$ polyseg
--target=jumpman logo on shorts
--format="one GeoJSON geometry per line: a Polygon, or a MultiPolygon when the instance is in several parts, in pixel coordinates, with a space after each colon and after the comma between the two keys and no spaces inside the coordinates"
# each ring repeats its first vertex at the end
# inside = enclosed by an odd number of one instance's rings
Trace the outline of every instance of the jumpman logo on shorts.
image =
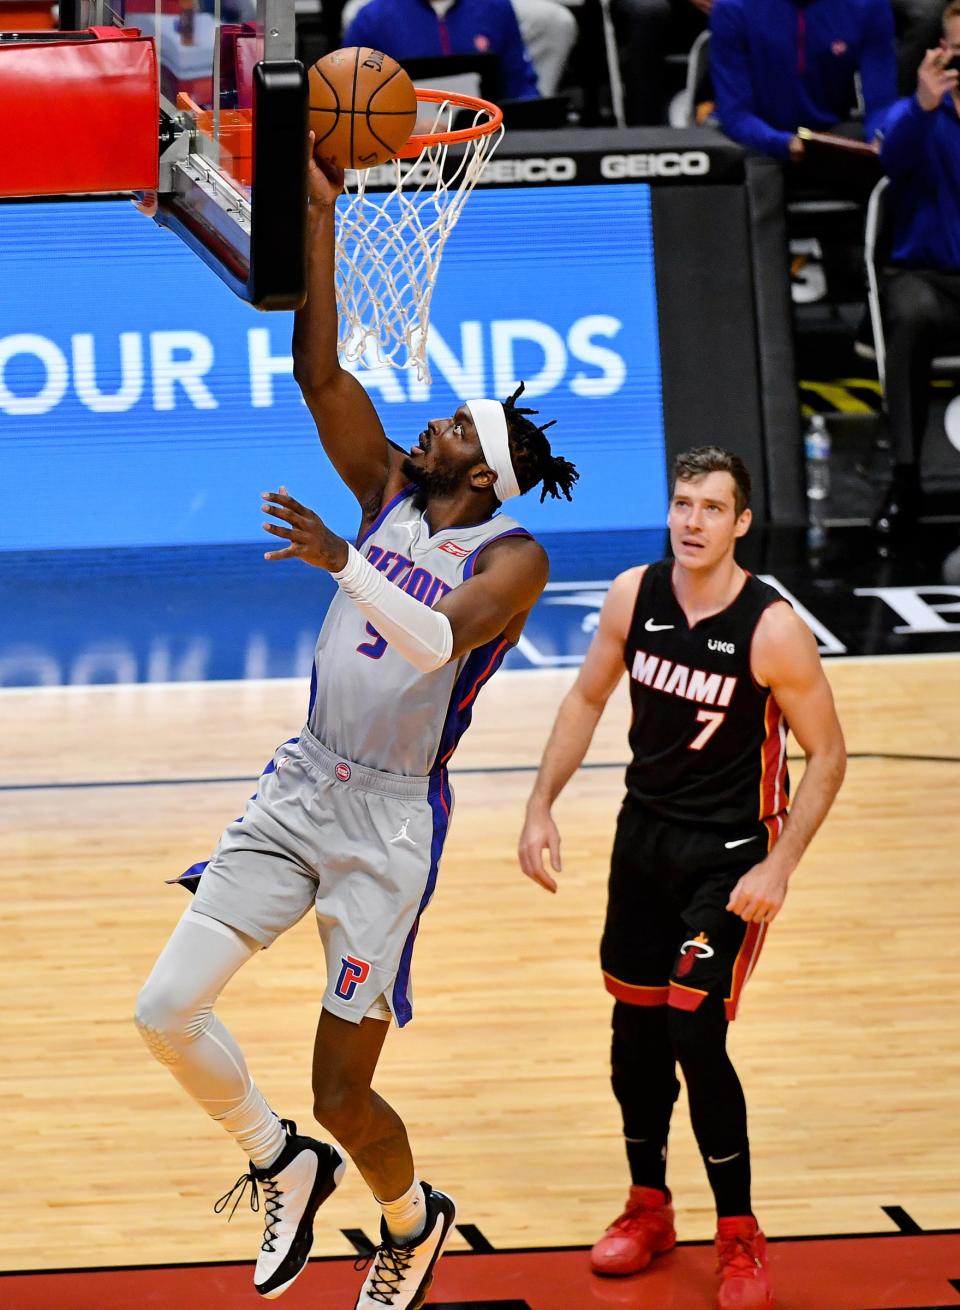
{"type": "Polygon", "coordinates": [[[409,836],[407,830],[410,820],[404,819],[398,832],[393,837],[389,839],[390,844],[395,844],[402,841],[406,842],[412,846],[416,846],[417,842],[409,836]]]}

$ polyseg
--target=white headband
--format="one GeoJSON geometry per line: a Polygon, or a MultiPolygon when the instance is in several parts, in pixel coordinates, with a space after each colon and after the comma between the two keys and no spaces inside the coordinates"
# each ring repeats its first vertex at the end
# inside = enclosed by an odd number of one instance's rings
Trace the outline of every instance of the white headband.
{"type": "Polygon", "coordinates": [[[510,453],[508,432],[504,407],[500,402],[488,399],[479,399],[464,402],[475,425],[485,462],[498,475],[493,490],[500,503],[521,493],[517,480],[510,453]]]}

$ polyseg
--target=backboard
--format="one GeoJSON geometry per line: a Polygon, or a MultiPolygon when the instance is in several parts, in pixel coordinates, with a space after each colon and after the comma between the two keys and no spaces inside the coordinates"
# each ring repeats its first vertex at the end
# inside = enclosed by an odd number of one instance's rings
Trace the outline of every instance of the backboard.
{"type": "Polygon", "coordinates": [[[307,82],[305,71],[295,57],[294,0],[60,0],[60,30],[80,30],[93,26],[135,27],[154,39],[160,76],[160,175],[157,196],[144,195],[142,209],[185,241],[238,295],[260,309],[292,309],[302,303],[305,292],[304,228],[306,196],[307,82]]]}

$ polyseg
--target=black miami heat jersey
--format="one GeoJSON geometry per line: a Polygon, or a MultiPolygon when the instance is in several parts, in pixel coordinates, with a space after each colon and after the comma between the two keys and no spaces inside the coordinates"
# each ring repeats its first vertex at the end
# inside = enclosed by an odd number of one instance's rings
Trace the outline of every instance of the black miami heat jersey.
{"type": "Polygon", "coordinates": [[[672,588],[673,561],[665,560],[648,566],[641,581],[625,650],[633,712],[629,738],[633,756],[626,775],[628,796],[668,821],[705,827],[743,830],[744,838],[764,824],[771,847],[783,827],[788,801],[786,754],[787,725],[772,693],[755,682],[750,667],[752,638],[763,611],[783,598],[777,590],[748,574],[737,598],[724,610],[690,626],[672,588]]]}

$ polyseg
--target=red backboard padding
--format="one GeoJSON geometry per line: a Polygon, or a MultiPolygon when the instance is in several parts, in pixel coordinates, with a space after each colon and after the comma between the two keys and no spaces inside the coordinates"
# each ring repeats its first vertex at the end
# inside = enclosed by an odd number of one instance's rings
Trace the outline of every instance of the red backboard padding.
{"type": "Polygon", "coordinates": [[[133,29],[96,28],[96,40],[80,40],[77,33],[66,33],[58,41],[0,43],[0,120],[3,143],[0,153],[0,197],[14,197],[156,189],[158,182],[158,74],[153,41],[133,29]]]}

